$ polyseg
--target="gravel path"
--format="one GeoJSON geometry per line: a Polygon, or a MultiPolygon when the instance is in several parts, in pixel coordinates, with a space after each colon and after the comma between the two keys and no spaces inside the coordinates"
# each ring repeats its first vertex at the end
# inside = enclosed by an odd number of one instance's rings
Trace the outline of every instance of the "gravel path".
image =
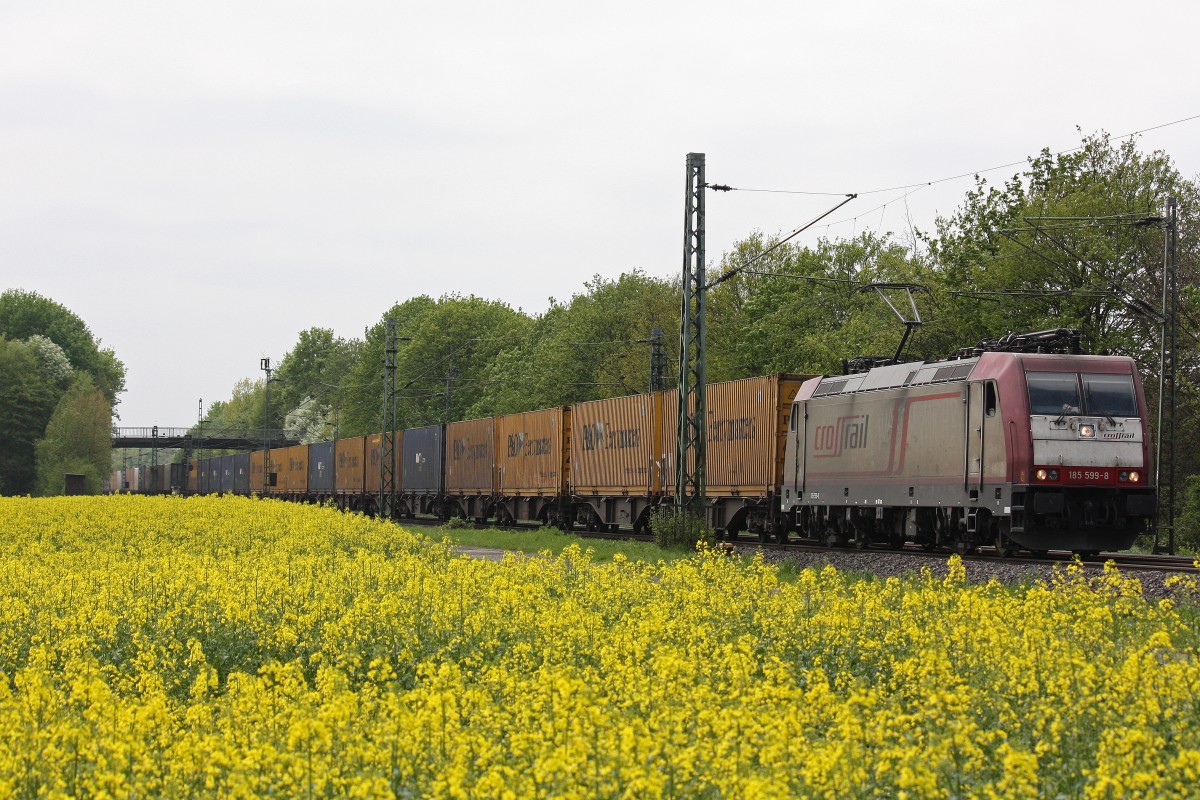
{"type": "MultiPolygon", "coordinates": [[[[869,572],[883,578],[919,573],[924,566],[930,568],[936,576],[944,576],[948,571],[949,554],[939,558],[910,554],[882,551],[859,551],[855,550],[819,552],[764,550],[751,546],[738,546],[742,552],[762,552],[767,561],[792,561],[801,569],[831,565],[840,571],[869,572]]],[[[984,583],[994,578],[1003,583],[1043,580],[1048,581],[1054,576],[1056,566],[1039,563],[1022,563],[1020,559],[1001,561],[990,559],[975,559],[963,557],[967,580],[973,583],[984,583]]],[[[1177,587],[1168,587],[1164,582],[1173,574],[1146,570],[1131,570],[1124,573],[1141,581],[1144,596],[1150,599],[1169,597],[1179,600],[1187,597],[1195,601],[1195,595],[1177,587]]],[[[1088,565],[1083,568],[1089,578],[1103,573],[1103,565],[1088,565]]],[[[1065,571],[1065,562],[1056,569],[1065,571]]]]}

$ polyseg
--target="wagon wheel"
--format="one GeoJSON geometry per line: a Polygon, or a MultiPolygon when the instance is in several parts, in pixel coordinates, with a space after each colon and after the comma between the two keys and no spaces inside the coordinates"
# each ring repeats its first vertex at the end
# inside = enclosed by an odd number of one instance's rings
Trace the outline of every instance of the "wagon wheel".
{"type": "Polygon", "coordinates": [[[997,556],[1001,558],[1006,558],[1012,555],[1015,555],[1018,548],[1015,544],[1008,536],[1004,529],[1004,526],[996,526],[994,541],[994,545],[997,556]]]}
{"type": "Polygon", "coordinates": [[[855,548],[861,550],[868,549],[871,544],[871,538],[869,534],[859,526],[854,526],[854,533],[853,544],[855,548]]]}

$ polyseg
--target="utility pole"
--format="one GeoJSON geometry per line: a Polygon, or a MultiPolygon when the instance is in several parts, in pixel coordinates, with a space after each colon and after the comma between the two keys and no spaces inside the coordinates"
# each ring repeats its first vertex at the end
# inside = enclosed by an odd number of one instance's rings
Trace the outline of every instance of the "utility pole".
{"type": "Polygon", "coordinates": [[[650,342],[651,347],[649,391],[653,392],[663,390],[667,360],[664,335],[662,328],[652,328],[650,342]]]}
{"type": "MultiPolygon", "coordinates": [[[[194,457],[197,462],[196,471],[196,483],[197,491],[201,490],[199,484],[200,478],[198,462],[202,455],[203,431],[203,423],[204,419],[203,406],[203,398],[198,398],[198,418],[196,438],[198,443],[194,453],[194,457]]],[[[192,468],[193,453],[190,445],[185,451],[185,462],[186,466],[185,475],[185,485],[184,487],[185,493],[188,487],[186,486],[188,475],[192,468]]]]}
{"type": "Polygon", "coordinates": [[[704,252],[705,157],[703,153],[688,153],[686,163],[685,220],[679,360],[676,459],[676,507],[698,515],[703,513],[705,500],[706,445],[706,353],[705,336],[706,314],[706,286],[704,252]]]}
{"type": "Polygon", "coordinates": [[[396,319],[389,316],[386,321],[387,337],[385,347],[382,422],[380,453],[380,469],[381,481],[379,499],[379,513],[382,518],[389,519],[395,515],[396,479],[395,470],[395,433],[398,426],[397,420],[396,359],[397,350],[396,319]]]}
{"type": "Polygon", "coordinates": [[[263,440],[264,444],[263,479],[263,494],[265,495],[270,484],[270,476],[272,469],[270,454],[271,448],[269,420],[270,416],[270,389],[272,370],[270,357],[262,357],[260,361],[260,369],[266,373],[264,405],[264,423],[263,440]]]}
{"type": "Polygon", "coordinates": [[[452,387],[453,381],[457,378],[458,372],[457,367],[450,367],[447,372],[446,381],[444,418],[444,423],[448,424],[450,421],[452,394],[452,387]]]}
{"type": "Polygon", "coordinates": [[[1177,198],[1169,197],[1166,202],[1161,325],[1160,338],[1160,372],[1156,440],[1157,459],[1155,465],[1155,483],[1159,493],[1160,507],[1159,523],[1155,526],[1155,552],[1162,552],[1158,537],[1165,526],[1167,533],[1166,553],[1175,554],[1175,490],[1177,461],[1175,444],[1176,420],[1177,309],[1178,295],[1176,262],[1177,240],[1177,198]],[[1163,467],[1164,460],[1167,464],[1164,480],[1163,467]]]}

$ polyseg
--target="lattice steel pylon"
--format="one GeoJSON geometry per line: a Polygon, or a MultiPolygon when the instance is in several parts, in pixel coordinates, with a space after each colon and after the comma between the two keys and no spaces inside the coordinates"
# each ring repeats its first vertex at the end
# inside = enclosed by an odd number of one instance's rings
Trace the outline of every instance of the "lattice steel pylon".
{"type": "Polygon", "coordinates": [[[703,513],[705,500],[706,442],[706,347],[705,343],[706,301],[704,242],[705,157],[703,153],[688,153],[687,158],[684,246],[678,384],[678,433],[676,445],[676,507],[698,515],[703,513]]]}
{"type": "Polygon", "coordinates": [[[396,494],[395,455],[395,437],[397,426],[396,356],[397,352],[396,320],[393,316],[386,319],[386,337],[384,367],[384,380],[380,451],[380,472],[379,513],[382,518],[388,519],[395,516],[396,494]]]}

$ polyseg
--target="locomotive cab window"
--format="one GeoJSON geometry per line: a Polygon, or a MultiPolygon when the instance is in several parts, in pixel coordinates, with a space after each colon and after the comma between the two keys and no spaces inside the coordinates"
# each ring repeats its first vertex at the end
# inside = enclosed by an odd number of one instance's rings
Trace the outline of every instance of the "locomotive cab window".
{"type": "Polygon", "coordinates": [[[1082,408],[1077,374],[1073,373],[1026,372],[1031,414],[1049,415],[1072,414],[1080,414],[1082,408]]]}
{"type": "Polygon", "coordinates": [[[1127,375],[1095,374],[1083,374],[1085,400],[1089,414],[1117,417],[1138,417],[1138,411],[1132,377],[1127,375]]]}
{"type": "Polygon", "coordinates": [[[997,409],[997,389],[994,381],[987,381],[984,386],[984,407],[986,416],[990,417],[995,416],[997,409]]]}

